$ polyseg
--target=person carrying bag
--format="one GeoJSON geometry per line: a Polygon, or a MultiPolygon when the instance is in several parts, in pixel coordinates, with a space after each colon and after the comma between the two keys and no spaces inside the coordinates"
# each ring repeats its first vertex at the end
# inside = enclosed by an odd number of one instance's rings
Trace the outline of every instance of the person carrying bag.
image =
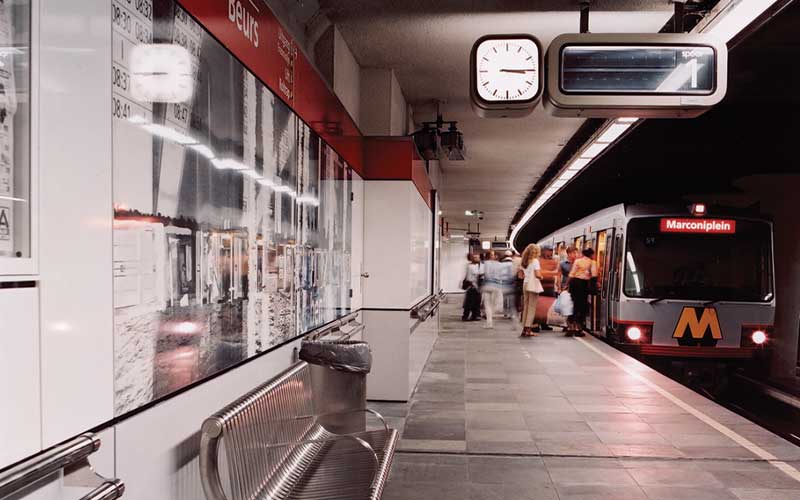
{"type": "Polygon", "coordinates": [[[538,297],[544,290],[541,282],[542,276],[540,263],[538,259],[541,253],[540,247],[535,244],[529,244],[523,252],[521,267],[524,271],[525,275],[523,286],[523,307],[522,316],[523,330],[521,336],[526,337],[538,336],[540,329],[535,319],[538,297]]]}

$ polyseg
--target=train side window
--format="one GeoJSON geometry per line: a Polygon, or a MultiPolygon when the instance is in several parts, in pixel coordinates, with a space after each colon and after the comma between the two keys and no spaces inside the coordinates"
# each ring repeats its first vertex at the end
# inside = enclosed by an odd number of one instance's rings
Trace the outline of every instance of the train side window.
{"type": "Polygon", "coordinates": [[[623,248],[624,247],[621,234],[616,234],[611,267],[612,278],[611,276],[612,297],[614,301],[619,301],[620,297],[620,284],[621,268],[623,248]]]}

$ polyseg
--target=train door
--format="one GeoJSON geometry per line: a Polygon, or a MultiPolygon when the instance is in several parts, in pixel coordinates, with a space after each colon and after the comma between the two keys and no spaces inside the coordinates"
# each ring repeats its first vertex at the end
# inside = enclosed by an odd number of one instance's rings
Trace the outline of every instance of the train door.
{"type": "Polygon", "coordinates": [[[610,252],[611,257],[608,272],[609,277],[608,298],[606,302],[609,320],[607,324],[611,324],[614,318],[619,316],[620,293],[624,248],[624,244],[622,235],[617,233],[615,236],[613,246],[610,252]]]}
{"type": "Polygon", "coordinates": [[[600,289],[600,296],[597,328],[601,333],[605,333],[605,328],[609,321],[609,302],[611,298],[610,289],[610,279],[612,267],[611,261],[614,251],[614,228],[604,231],[598,235],[598,266],[600,289]]]}
{"type": "MultiPolygon", "coordinates": [[[[594,237],[589,243],[587,247],[595,249],[595,260],[597,264],[598,278],[596,283],[601,284],[603,281],[603,265],[606,252],[606,230],[596,232],[594,237]]],[[[592,320],[591,325],[592,331],[597,331],[600,324],[601,299],[601,295],[592,295],[592,320]]]]}
{"type": "Polygon", "coordinates": [[[584,249],[584,238],[585,237],[581,236],[580,237],[576,237],[574,240],[574,245],[576,249],[577,249],[579,253],[584,249]]]}

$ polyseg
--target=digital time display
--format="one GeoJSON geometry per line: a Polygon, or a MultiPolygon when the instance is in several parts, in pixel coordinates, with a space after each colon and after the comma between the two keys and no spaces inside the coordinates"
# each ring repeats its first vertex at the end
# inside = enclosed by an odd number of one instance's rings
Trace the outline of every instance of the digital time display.
{"type": "Polygon", "coordinates": [[[716,54],[713,47],[698,45],[674,46],[668,45],[566,45],[561,49],[560,88],[566,94],[634,94],[657,95],[711,95],[716,87],[716,54]]]}

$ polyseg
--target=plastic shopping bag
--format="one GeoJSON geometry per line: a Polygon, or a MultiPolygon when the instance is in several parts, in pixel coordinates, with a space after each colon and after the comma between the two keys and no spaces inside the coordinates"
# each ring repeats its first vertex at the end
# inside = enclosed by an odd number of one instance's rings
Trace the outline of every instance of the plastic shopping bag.
{"type": "Polygon", "coordinates": [[[569,316],[573,314],[574,305],[569,291],[564,290],[559,296],[554,307],[554,310],[563,316],[569,316]]]}

